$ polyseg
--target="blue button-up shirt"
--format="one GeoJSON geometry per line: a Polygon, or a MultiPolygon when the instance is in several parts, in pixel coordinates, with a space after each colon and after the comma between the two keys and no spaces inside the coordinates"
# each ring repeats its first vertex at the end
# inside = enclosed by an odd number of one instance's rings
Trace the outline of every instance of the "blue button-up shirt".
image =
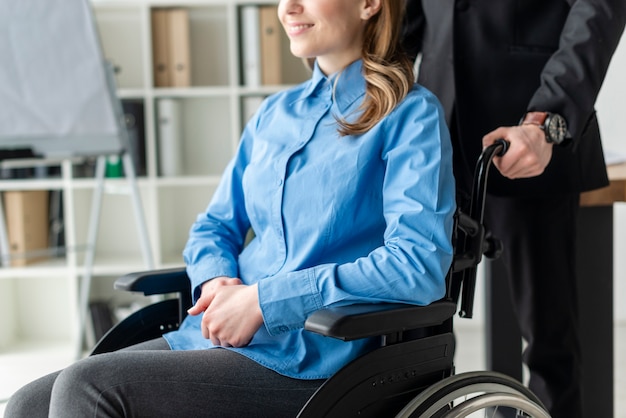
{"type": "MultiPolygon", "coordinates": [[[[429,91],[416,85],[394,111],[363,135],[339,137],[336,117],[354,120],[365,96],[365,82],[361,72],[363,63],[357,60],[341,73],[327,77],[316,67],[310,80],[296,87],[269,97],[246,126],[236,156],[230,163],[207,209],[192,226],[184,256],[195,299],[199,296],[201,283],[218,276],[238,277],[246,284],[258,283],[258,294],[264,323],[247,347],[230,348],[286,376],[305,379],[326,378],[373,346],[371,340],[344,342],[303,331],[304,320],[315,310],[361,302],[401,302],[424,305],[441,298],[445,292],[444,279],[452,259],[451,239],[455,201],[451,145],[441,106],[429,91]],[[244,248],[246,233],[251,227],[256,237],[244,248]]],[[[165,335],[172,349],[201,349],[214,347],[200,332],[201,316],[186,318],[179,330],[165,335]]]]}

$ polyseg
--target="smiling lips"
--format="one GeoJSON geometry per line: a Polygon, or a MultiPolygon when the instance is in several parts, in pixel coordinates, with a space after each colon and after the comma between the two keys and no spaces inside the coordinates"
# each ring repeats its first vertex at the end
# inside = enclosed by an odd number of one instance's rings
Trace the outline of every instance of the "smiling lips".
{"type": "Polygon", "coordinates": [[[313,24],[299,24],[295,25],[290,25],[288,31],[290,35],[295,35],[304,31],[309,28],[313,27],[313,24]]]}

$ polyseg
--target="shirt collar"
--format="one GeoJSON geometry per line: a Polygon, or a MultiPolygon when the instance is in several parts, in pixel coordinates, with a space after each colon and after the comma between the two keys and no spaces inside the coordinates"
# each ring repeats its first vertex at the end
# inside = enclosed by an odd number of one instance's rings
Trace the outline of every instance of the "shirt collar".
{"type": "Polygon", "coordinates": [[[316,61],[315,63],[312,74],[307,86],[302,93],[302,99],[311,96],[315,92],[325,85],[328,80],[327,78],[319,68],[316,61]]]}
{"type": "Polygon", "coordinates": [[[328,83],[335,88],[333,98],[340,112],[345,112],[348,107],[356,100],[364,95],[366,90],[366,83],[362,73],[362,60],[357,60],[352,63],[342,70],[327,76],[321,70],[315,61],[313,73],[308,86],[303,92],[303,97],[309,97],[328,83]]]}

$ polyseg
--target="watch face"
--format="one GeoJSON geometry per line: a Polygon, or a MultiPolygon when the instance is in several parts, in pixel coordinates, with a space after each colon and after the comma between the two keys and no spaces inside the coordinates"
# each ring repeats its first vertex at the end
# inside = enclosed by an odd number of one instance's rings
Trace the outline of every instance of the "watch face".
{"type": "Polygon", "coordinates": [[[551,114],[548,121],[547,126],[547,138],[549,142],[553,142],[559,144],[563,142],[567,134],[567,126],[566,122],[564,118],[558,114],[551,114]]]}

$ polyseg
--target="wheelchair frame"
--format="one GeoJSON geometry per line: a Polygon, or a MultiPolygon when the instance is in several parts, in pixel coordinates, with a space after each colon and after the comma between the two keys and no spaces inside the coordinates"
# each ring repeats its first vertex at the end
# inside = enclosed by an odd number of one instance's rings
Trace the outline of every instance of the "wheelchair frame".
{"type": "MultiPolygon", "coordinates": [[[[550,418],[538,397],[519,382],[505,375],[484,371],[455,375],[453,358],[455,346],[453,330],[453,319],[460,298],[459,316],[472,318],[477,267],[483,255],[494,258],[502,251],[500,242],[491,236],[483,225],[483,218],[488,172],[494,156],[504,154],[509,144],[500,140],[483,151],[476,165],[469,215],[457,210],[455,217],[455,251],[453,263],[446,279],[448,287],[446,297],[427,306],[400,304],[359,304],[314,312],[305,322],[305,330],[345,341],[376,336],[380,341],[379,347],[348,364],[323,384],[302,408],[298,418],[341,417],[464,417],[482,409],[510,407],[521,417],[550,418]]],[[[147,295],[178,294],[178,299],[167,299],[142,309],[120,322],[99,341],[92,354],[112,351],[160,336],[164,333],[177,329],[192,304],[190,284],[184,268],[177,268],[127,274],[115,282],[116,289],[143,293],[147,295]]]]}

